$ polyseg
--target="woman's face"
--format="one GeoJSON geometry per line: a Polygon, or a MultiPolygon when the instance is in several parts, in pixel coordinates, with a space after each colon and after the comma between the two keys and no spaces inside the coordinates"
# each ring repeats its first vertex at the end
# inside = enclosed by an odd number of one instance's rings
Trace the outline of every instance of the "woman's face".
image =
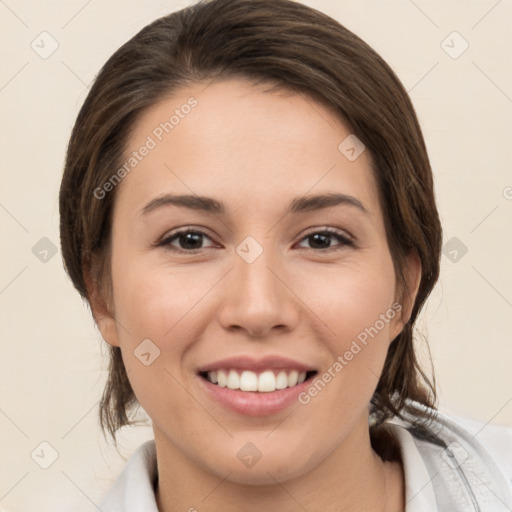
{"type": "Polygon", "coordinates": [[[120,346],[128,375],[138,401],[153,420],[157,449],[234,481],[256,483],[275,483],[269,475],[281,480],[304,474],[341,452],[352,453],[368,435],[368,405],[378,381],[389,344],[401,330],[406,308],[396,302],[395,276],[368,153],[356,144],[348,129],[327,108],[302,95],[285,92],[268,92],[241,79],[190,86],[146,111],[136,124],[128,143],[126,174],[118,186],[113,218],[112,247],[113,318],[99,325],[107,342],[120,346]],[[217,384],[208,382],[200,370],[226,369],[228,386],[219,372],[209,375],[217,384]],[[231,390],[239,384],[238,374],[245,389],[261,386],[262,391],[231,390]],[[301,381],[306,370],[308,379],[293,387],[297,374],[301,381]],[[172,199],[176,196],[188,196],[182,204],[172,199]],[[330,194],[332,200],[312,199],[330,194]]]}

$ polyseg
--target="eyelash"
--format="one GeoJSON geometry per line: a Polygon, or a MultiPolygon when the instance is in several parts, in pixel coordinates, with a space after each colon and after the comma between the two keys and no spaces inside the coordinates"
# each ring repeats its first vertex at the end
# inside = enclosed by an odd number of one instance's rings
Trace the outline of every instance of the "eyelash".
{"type": "MultiPolygon", "coordinates": [[[[207,234],[202,231],[188,228],[190,229],[184,229],[171,234],[155,244],[158,247],[163,247],[171,251],[181,253],[196,254],[204,249],[203,248],[187,250],[171,246],[171,242],[186,234],[190,234],[201,235],[208,238],[213,241],[207,234]]],[[[301,242],[311,237],[316,234],[328,235],[338,239],[342,243],[339,248],[333,250],[338,250],[344,247],[356,247],[353,241],[339,231],[332,228],[324,228],[309,233],[302,238],[301,242]]],[[[311,249],[315,252],[331,252],[333,249],[329,247],[325,249],[311,249]]]]}

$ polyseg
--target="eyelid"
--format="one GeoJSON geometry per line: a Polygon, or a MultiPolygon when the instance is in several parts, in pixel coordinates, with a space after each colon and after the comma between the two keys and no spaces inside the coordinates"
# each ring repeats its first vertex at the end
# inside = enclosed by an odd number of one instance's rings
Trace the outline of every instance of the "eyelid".
{"type": "MultiPolygon", "coordinates": [[[[162,247],[170,246],[170,239],[176,238],[180,235],[188,233],[192,233],[199,234],[206,238],[210,239],[212,242],[216,243],[213,237],[209,234],[207,229],[203,227],[185,226],[167,232],[161,237],[157,241],[153,246],[164,246],[162,247]]],[[[179,252],[179,251],[191,253],[202,250],[203,249],[187,250],[176,248],[174,249],[179,252]]]]}
{"type": "Polygon", "coordinates": [[[338,238],[341,243],[324,249],[317,249],[299,248],[302,250],[312,251],[314,253],[325,254],[340,250],[346,247],[356,248],[355,239],[352,235],[345,231],[340,229],[326,226],[325,227],[317,226],[302,235],[298,243],[299,244],[301,243],[309,237],[315,234],[327,234],[338,238]]]}
{"type": "Polygon", "coordinates": [[[302,237],[301,240],[310,235],[318,233],[327,233],[339,236],[346,239],[346,240],[351,242],[355,242],[355,237],[352,236],[348,231],[337,228],[326,226],[316,226],[307,231],[302,237]]]}

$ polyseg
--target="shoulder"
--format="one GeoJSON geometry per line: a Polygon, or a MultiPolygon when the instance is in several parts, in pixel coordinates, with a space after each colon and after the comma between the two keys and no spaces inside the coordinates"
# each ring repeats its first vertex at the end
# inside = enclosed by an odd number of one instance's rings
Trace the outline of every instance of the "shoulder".
{"type": "Polygon", "coordinates": [[[453,422],[470,434],[471,438],[477,440],[488,452],[496,463],[498,463],[505,472],[509,479],[512,481],[512,427],[501,425],[495,425],[457,416],[452,415],[451,418],[453,422]]]}
{"type": "Polygon", "coordinates": [[[417,480],[418,466],[429,475],[422,477],[429,482],[424,484],[435,497],[439,512],[447,511],[509,510],[512,505],[512,428],[487,424],[469,419],[450,415],[427,408],[421,404],[409,401],[407,410],[403,412],[404,419],[392,419],[392,430],[400,444],[406,477],[417,480]],[[410,470],[412,462],[416,468],[414,472],[410,470]],[[423,420],[424,415],[428,415],[428,421],[423,420]],[[422,428],[417,427],[418,422],[422,424],[422,428]],[[510,508],[502,508],[504,503],[510,508]]]}

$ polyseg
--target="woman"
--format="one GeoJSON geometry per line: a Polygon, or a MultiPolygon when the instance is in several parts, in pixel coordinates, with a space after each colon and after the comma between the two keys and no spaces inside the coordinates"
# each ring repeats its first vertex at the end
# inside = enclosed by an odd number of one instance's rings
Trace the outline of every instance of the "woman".
{"type": "MultiPolygon", "coordinates": [[[[298,3],[285,0],[214,0],[201,2],[151,23],[120,48],[102,68],[79,114],[70,141],[60,196],[62,250],[67,270],[78,292],[87,300],[104,339],[110,344],[111,369],[100,409],[102,425],[112,435],[129,422],[129,410],[139,403],[152,419],[155,438],[137,450],[99,507],[105,511],[245,510],[422,511],[509,510],[512,505],[511,477],[474,434],[435,409],[435,389],[417,362],[412,335],[415,320],[438,278],[442,233],[434,195],[433,178],[421,130],[406,91],[392,70],[367,44],[331,18],[298,3]]],[[[510,432],[496,429],[504,439],[510,432]]]]}

